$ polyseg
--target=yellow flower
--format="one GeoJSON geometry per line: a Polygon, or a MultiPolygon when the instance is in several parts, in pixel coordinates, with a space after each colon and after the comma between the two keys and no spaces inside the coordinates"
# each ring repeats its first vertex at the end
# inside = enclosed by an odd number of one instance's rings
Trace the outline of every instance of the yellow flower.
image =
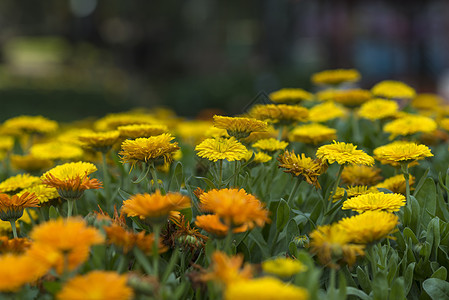
{"type": "Polygon", "coordinates": [[[270,100],[276,103],[291,104],[300,103],[298,102],[305,101],[310,101],[313,99],[313,95],[310,93],[302,89],[298,88],[285,88],[280,90],[273,92],[269,94],[270,100]]]}
{"type": "MultiPolygon", "coordinates": [[[[386,179],[382,182],[376,185],[376,188],[384,188],[389,190],[394,193],[398,193],[405,194],[406,192],[406,184],[404,176],[401,174],[399,174],[392,177],[386,179]]],[[[411,187],[414,183],[414,177],[411,175],[409,175],[409,184],[411,187]]]]}
{"type": "Polygon", "coordinates": [[[374,164],[374,159],[362,150],[357,150],[357,146],[355,146],[351,143],[337,142],[333,140],[333,144],[324,145],[319,148],[316,153],[317,158],[325,160],[331,164],[336,162],[340,165],[349,164],[353,164],[366,165],[370,166],[374,164]]]}
{"type": "Polygon", "coordinates": [[[104,239],[98,230],[92,227],[88,227],[83,219],[73,218],[52,220],[34,227],[30,235],[34,243],[29,251],[30,255],[50,267],[54,267],[59,274],[63,274],[67,259],[67,271],[72,271],[87,259],[89,255],[89,250],[92,245],[103,243],[104,239]]]}
{"type": "Polygon", "coordinates": [[[436,94],[428,93],[421,93],[423,94],[419,94],[411,101],[411,106],[419,110],[425,110],[436,111],[439,107],[439,106],[445,102],[445,100],[440,96],[436,94]]]}
{"type": "Polygon", "coordinates": [[[32,283],[36,281],[45,274],[47,270],[36,260],[26,255],[4,254],[6,255],[0,255],[0,292],[16,292],[24,285],[28,283],[32,283]]]}
{"type": "Polygon", "coordinates": [[[273,158],[271,156],[263,152],[256,152],[249,150],[244,158],[245,161],[249,161],[254,153],[254,156],[253,163],[264,163],[269,161],[273,158]]]}
{"type": "Polygon", "coordinates": [[[272,123],[285,123],[289,124],[299,122],[303,122],[307,120],[309,113],[307,109],[303,107],[283,104],[270,104],[262,105],[258,104],[260,105],[255,105],[250,109],[249,114],[250,116],[260,120],[266,121],[272,123]]]}
{"type": "Polygon", "coordinates": [[[280,280],[270,277],[262,277],[245,281],[237,281],[232,283],[227,286],[224,295],[224,300],[269,300],[273,299],[294,300],[306,300],[310,298],[307,290],[303,288],[290,284],[286,284],[280,280]]]}
{"type": "Polygon", "coordinates": [[[65,299],[108,300],[112,299],[117,300],[129,300],[133,298],[133,290],[127,286],[127,276],[110,271],[92,271],[84,275],[79,275],[70,279],[56,295],[56,299],[65,300],[65,299]]]}
{"type": "Polygon", "coordinates": [[[369,193],[350,198],[343,203],[342,209],[345,210],[350,209],[357,212],[361,213],[367,211],[385,211],[392,212],[399,211],[401,207],[405,205],[406,201],[405,197],[400,194],[393,194],[391,193],[387,194],[377,192],[379,193],[369,193]]]}
{"type": "Polygon", "coordinates": [[[435,131],[437,128],[437,123],[432,119],[428,117],[417,115],[412,115],[403,117],[390,122],[386,124],[383,129],[386,132],[391,134],[389,139],[394,139],[396,136],[403,135],[403,136],[418,133],[429,133],[435,131]]]}
{"type": "Polygon", "coordinates": [[[59,194],[62,198],[71,200],[80,198],[86,189],[98,189],[102,187],[102,183],[96,179],[92,179],[87,176],[96,171],[97,169],[93,164],[85,162],[77,162],[73,163],[68,163],[61,165],[55,167],[42,175],[42,183],[57,189],[59,194]]]}
{"type": "MultiPolygon", "coordinates": [[[[207,215],[200,215],[196,217],[195,225],[200,228],[206,231],[219,237],[225,237],[229,232],[229,227],[221,222],[219,216],[212,214],[207,215]]],[[[237,228],[233,228],[232,233],[239,233],[244,232],[248,230],[248,226],[245,224],[237,228]]]]}
{"type": "Polygon", "coordinates": [[[157,160],[163,159],[164,162],[170,162],[172,159],[172,153],[179,149],[177,142],[171,143],[174,138],[169,134],[165,133],[160,135],[147,138],[138,138],[134,140],[127,140],[122,143],[120,152],[121,158],[123,163],[131,163],[133,167],[138,162],[146,162],[144,163],[158,162],[157,160]]]}
{"type": "Polygon", "coordinates": [[[207,281],[214,280],[212,281],[217,281],[225,285],[227,285],[231,283],[249,279],[252,278],[252,267],[248,264],[243,265],[244,259],[243,255],[239,254],[229,257],[224,253],[219,251],[215,251],[212,255],[212,259],[211,264],[210,271],[202,276],[202,280],[207,281]]]}
{"type": "Polygon", "coordinates": [[[236,117],[228,117],[215,115],[213,118],[214,120],[214,126],[221,129],[225,129],[230,136],[234,136],[238,139],[248,137],[251,132],[260,132],[267,131],[267,123],[263,121],[257,120],[252,118],[236,117]]]}
{"type": "Polygon", "coordinates": [[[392,100],[378,99],[373,99],[366,102],[361,106],[358,112],[359,116],[370,120],[372,121],[392,117],[396,114],[399,108],[398,103],[392,100]]]}
{"type": "Polygon", "coordinates": [[[35,157],[39,159],[46,160],[75,160],[81,158],[83,155],[83,150],[79,146],[67,144],[63,144],[59,142],[55,141],[54,142],[50,142],[32,145],[30,149],[30,154],[35,157]]]}
{"type": "Polygon", "coordinates": [[[79,140],[79,137],[84,134],[91,134],[92,130],[91,129],[83,128],[70,128],[63,131],[57,135],[55,139],[61,143],[64,144],[71,144],[77,146],[82,146],[83,143],[79,140]]]}
{"type": "Polygon", "coordinates": [[[372,94],[377,97],[381,97],[389,99],[403,99],[405,98],[410,99],[415,98],[416,94],[415,90],[411,87],[402,82],[389,80],[385,80],[378,83],[371,89],[372,94]]]}
{"type": "Polygon", "coordinates": [[[11,155],[10,160],[11,158],[11,163],[14,168],[27,171],[27,172],[31,172],[38,171],[50,168],[53,164],[54,163],[50,160],[46,159],[41,159],[37,158],[32,155],[28,154],[23,156],[19,155],[11,155]]]}
{"type": "Polygon", "coordinates": [[[0,192],[14,193],[22,189],[24,189],[37,184],[41,182],[40,181],[39,177],[33,176],[29,174],[19,174],[17,175],[9,178],[0,183],[0,192]]]}
{"type": "Polygon", "coordinates": [[[327,70],[312,74],[311,80],[314,84],[321,85],[336,85],[345,82],[356,82],[360,80],[361,76],[357,70],[353,69],[336,69],[332,70],[327,70]]]}
{"type": "Polygon", "coordinates": [[[285,168],[284,172],[292,174],[294,176],[302,176],[306,182],[313,185],[317,188],[320,188],[318,177],[326,170],[326,166],[319,160],[313,159],[305,156],[305,154],[295,155],[294,151],[290,152],[286,151],[281,155],[279,156],[278,160],[280,163],[278,167],[285,168]]]}
{"type": "Polygon", "coordinates": [[[331,89],[327,90],[317,93],[318,99],[322,101],[333,101],[340,104],[347,106],[357,106],[371,99],[371,95],[370,91],[361,89],[357,89],[335,90],[331,89]]]}
{"type": "Polygon", "coordinates": [[[340,200],[344,197],[344,193],[346,192],[347,196],[348,199],[369,193],[373,193],[377,192],[377,189],[372,188],[368,188],[367,186],[362,185],[358,185],[356,186],[352,186],[345,188],[338,187],[334,196],[333,197],[333,202],[336,202],[340,200]]]}
{"type": "Polygon", "coordinates": [[[341,176],[342,182],[347,184],[351,186],[360,185],[364,185],[369,186],[374,185],[379,182],[383,178],[380,176],[381,170],[376,167],[372,167],[361,165],[349,165],[351,166],[346,166],[342,172],[341,176]]]}
{"type": "Polygon", "coordinates": [[[119,126],[117,129],[120,133],[121,137],[129,139],[144,138],[163,134],[168,132],[168,129],[166,125],[156,124],[136,124],[132,125],[119,126]]]}
{"type": "Polygon", "coordinates": [[[409,142],[397,141],[377,148],[373,151],[375,158],[383,164],[390,164],[396,167],[400,163],[410,163],[414,161],[420,160],[433,156],[433,155],[428,147],[424,145],[419,145],[413,142],[409,142]]]}
{"type": "Polygon", "coordinates": [[[56,131],[58,127],[58,122],[50,120],[41,116],[27,116],[23,115],[17,117],[11,118],[5,121],[2,126],[2,130],[5,134],[12,135],[18,135],[35,133],[46,134],[56,131]]]}
{"type": "Polygon", "coordinates": [[[47,202],[51,200],[59,198],[59,194],[56,188],[47,186],[48,185],[42,184],[38,184],[33,186],[32,186],[25,189],[16,195],[18,196],[22,196],[25,192],[32,193],[36,196],[39,201],[40,204],[47,202]]]}
{"type": "Polygon", "coordinates": [[[190,198],[179,193],[167,193],[166,195],[162,195],[158,190],[153,194],[136,194],[129,199],[123,202],[122,213],[130,217],[137,216],[141,219],[147,219],[157,221],[167,219],[170,211],[180,210],[185,208],[190,207],[190,198]]]}
{"type": "Polygon", "coordinates": [[[4,151],[5,152],[9,151],[13,148],[14,144],[14,140],[12,137],[8,136],[0,136],[0,151],[4,151]]]}
{"type": "Polygon", "coordinates": [[[120,134],[121,133],[117,130],[113,131],[101,132],[93,132],[81,134],[78,138],[82,143],[83,147],[90,149],[92,149],[96,151],[105,152],[109,151],[112,146],[118,141],[120,134]]]}
{"type": "Polygon", "coordinates": [[[346,264],[350,267],[356,262],[357,256],[363,256],[365,246],[353,244],[351,238],[340,224],[336,224],[320,226],[310,234],[310,240],[309,247],[311,248],[311,252],[317,254],[319,260],[321,264],[333,268],[338,268],[339,265],[346,264]]]}
{"type": "Polygon", "coordinates": [[[269,125],[266,132],[252,132],[247,138],[241,139],[242,142],[246,144],[250,144],[255,142],[261,139],[265,139],[277,137],[278,135],[278,130],[277,130],[271,125],[269,125]]]}
{"type": "Polygon", "coordinates": [[[238,161],[243,159],[248,151],[244,145],[239,142],[233,137],[229,138],[214,138],[206,139],[195,147],[198,156],[215,162],[218,160],[238,161]]]}
{"type": "Polygon", "coordinates": [[[280,141],[274,138],[271,138],[267,139],[261,139],[256,142],[251,146],[254,148],[258,148],[258,149],[270,152],[274,152],[276,151],[285,149],[288,145],[288,142],[282,141],[280,141]]]}
{"type": "Polygon", "coordinates": [[[176,134],[180,137],[183,142],[191,145],[195,145],[199,143],[208,137],[212,137],[216,138],[228,136],[226,130],[214,127],[212,122],[208,121],[203,121],[195,120],[193,121],[184,121],[179,123],[176,129],[176,134]]]}
{"type": "Polygon", "coordinates": [[[445,130],[448,131],[449,131],[449,118],[445,118],[441,120],[440,121],[440,127],[445,130]]]}
{"type": "Polygon", "coordinates": [[[246,223],[251,228],[256,225],[262,227],[265,223],[269,221],[268,212],[264,207],[263,203],[251,194],[247,194],[244,189],[214,189],[200,195],[201,209],[207,212],[212,212],[216,214],[224,221],[226,226],[240,226],[246,223]]]}
{"type": "Polygon", "coordinates": [[[320,124],[312,123],[313,124],[302,125],[294,128],[289,134],[289,140],[293,142],[301,142],[309,144],[313,144],[316,145],[325,141],[333,140],[337,138],[336,133],[336,129],[325,126],[320,124]]]}
{"type": "Polygon", "coordinates": [[[321,104],[317,105],[313,107],[309,110],[309,120],[312,122],[324,122],[345,116],[346,112],[345,108],[340,105],[334,104],[336,103],[332,101],[328,101],[321,104]]]}
{"type": "Polygon", "coordinates": [[[267,260],[262,263],[262,268],[264,272],[282,277],[289,277],[300,272],[307,270],[307,267],[298,260],[284,257],[278,257],[278,258],[267,260]]]}
{"type": "Polygon", "coordinates": [[[39,207],[39,201],[34,194],[27,193],[26,191],[23,195],[19,196],[16,195],[10,196],[7,194],[0,194],[0,219],[4,221],[15,221],[21,217],[22,217],[24,208],[33,207],[39,207]]]}
{"type": "Polygon", "coordinates": [[[346,233],[350,238],[350,240],[357,243],[366,244],[376,242],[386,237],[393,232],[398,224],[398,217],[392,213],[381,211],[365,211],[367,212],[348,218],[344,218],[337,223],[343,227],[346,233]]]}
{"type": "Polygon", "coordinates": [[[160,123],[154,117],[147,114],[126,112],[124,113],[110,114],[102,118],[95,122],[94,126],[96,130],[100,131],[104,131],[115,130],[120,126],[130,125],[137,124],[155,124],[160,123]]]}

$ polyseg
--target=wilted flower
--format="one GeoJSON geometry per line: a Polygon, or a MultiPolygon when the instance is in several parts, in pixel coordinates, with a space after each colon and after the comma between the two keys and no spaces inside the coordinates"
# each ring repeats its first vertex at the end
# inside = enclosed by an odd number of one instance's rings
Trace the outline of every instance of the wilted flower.
{"type": "Polygon", "coordinates": [[[320,188],[318,178],[328,167],[319,160],[310,158],[305,156],[305,154],[297,155],[292,151],[291,153],[286,151],[281,155],[279,156],[278,160],[280,163],[279,168],[285,168],[284,172],[292,174],[294,176],[302,176],[306,182],[313,185],[317,188],[320,188]]]}

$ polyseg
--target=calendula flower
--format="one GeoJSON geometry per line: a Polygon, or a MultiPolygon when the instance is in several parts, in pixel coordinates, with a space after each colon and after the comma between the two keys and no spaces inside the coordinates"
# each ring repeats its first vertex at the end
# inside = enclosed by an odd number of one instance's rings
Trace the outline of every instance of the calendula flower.
{"type": "Polygon", "coordinates": [[[346,112],[345,108],[340,105],[334,104],[336,103],[332,101],[328,101],[321,104],[317,105],[316,105],[309,110],[309,120],[312,122],[324,122],[345,116],[346,112]]]}
{"type": "Polygon", "coordinates": [[[244,145],[239,142],[233,137],[229,138],[214,138],[206,139],[195,147],[198,156],[215,162],[218,160],[222,160],[235,161],[241,160],[245,157],[248,150],[244,145]]]}
{"type": "Polygon", "coordinates": [[[238,281],[247,280],[252,278],[252,267],[248,264],[243,265],[244,259],[243,255],[239,254],[229,257],[224,253],[219,251],[215,251],[212,255],[212,259],[211,264],[210,271],[202,276],[202,280],[207,281],[213,280],[225,285],[238,281]]]}
{"type": "Polygon", "coordinates": [[[351,107],[360,105],[366,102],[372,98],[370,91],[361,89],[356,89],[336,90],[330,89],[317,93],[317,98],[322,101],[333,101],[340,104],[351,107]]]}
{"type": "Polygon", "coordinates": [[[415,161],[424,159],[433,155],[428,147],[424,145],[419,145],[413,142],[409,142],[397,141],[377,148],[373,151],[375,158],[383,164],[390,164],[396,166],[402,163],[410,163],[415,161]]]}
{"type": "Polygon", "coordinates": [[[137,113],[132,113],[127,112],[123,113],[110,114],[102,118],[95,122],[94,126],[96,130],[101,131],[105,131],[116,130],[120,126],[130,125],[137,124],[157,124],[159,123],[154,117],[147,114],[137,113]]]}
{"type": "Polygon", "coordinates": [[[333,144],[324,145],[319,148],[316,153],[317,158],[322,159],[326,161],[331,164],[336,162],[340,165],[350,164],[366,165],[370,166],[374,164],[374,159],[362,150],[357,150],[357,146],[355,146],[351,143],[337,142],[333,140],[333,144]]]}
{"type": "Polygon", "coordinates": [[[289,134],[289,140],[292,142],[299,142],[316,145],[323,142],[333,140],[337,138],[336,134],[337,130],[320,124],[312,123],[313,124],[302,125],[294,128],[289,134]]]}
{"type": "Polygon", "coordinates": [[[38,184],[27,188],[18,193],[17,196],[21,196],[26,192],[34,194],[38,200],[40,204],[42,204],[58,198],[59,198],[59,194],[57,189],[55,187],[51,187],[44,184],[38,184]]]}
{"type": "Polygon", "coordinates": [[[152,163],[156,162],[157,164],[161,159],[165,162],[171,162],[172,158],[172,153],[179,149],[177,142],[171,142],[174,138],[169,134],[165,133],[160,135],[147,138],[138,138],[134,140],[127,140],[122,143],[119,154],[123,163],[131,163],[133,167],[138,162],[152,163]]]}
{"type": "Polygon", "coordinates": [[[277,137],[278,135],[278,130],[276,130],[273,126],[269,125],[266,132],[252,132],[248,137],[241,139],[241,143],[242,142],[246,144],[250,144],[255,142],[261,139],[265,139],[277,137]]]}
{"type": "Polygon", "coordinates": [[[109,151],[114,144],[119,140],[120,133],[117,129],[113,131],[99,132],[93,132],[81,134],[78,138],[82,143],[83,147],[97,151],[105,153],[109,151]]]}
{"type": "Polygon", "coordinates": [[[19,174],[17,175],[9,178],[0,183],[0,192],[7,193],[14,193],[18,191],[40,183],[40,181],[39,177],[33,176],[29,174],[19,174]]]}
{"type": "Polygon", "coordinates": [[[337,223],[345,230],[345,232],[350,238],[350,240],[356,243],[366,244],[376,242],[386,237],[393,232],[398,224],[398,218],[395,214],[383,211],[367,211],[363,213],[349,218],[344,218],[337,223]]]}
{"type": "Polygon", "coordinates": [[[16,169],[23,170],[27,172],[34,172],[44,170],[50,168],[53,164],[52,160],[46,159],[41,159],[37,158],[32,155],[28,154],[23,156],[19,155],[11,155],[11,158],[10,156],[12,166],[16,169]]]}
{"type": "Polygon", "coordinates": [[[299,287],[291,284],[287,284],[280,280],[270,277],[262,277],[244,281],[237,281],[230,284],[226,287],[224,294],[224,300],[268,300],[272,299],[295,300],[305,300],[309,299],[309,293],[305,288],[299,287]]]}
{"type": "Polygon", "coordinates": [[[5,121],[2,126],[2,132],[9,135],[17,135],[38,133],[39,134],[47,134],[56,131],[58,127],[58,122],[50,120],[42,116],[27,116],[23,115],[17,117],[11,118],[5,121]]]}
{"type": "Polygon", "coordinates": [[[354,211],[361,213],[367,211],[383,211],[392,212],[399,211],[401,207],[405,205],[406,201],[405,197],[401,194],[396,194],[388,193],[388,194],[377,192],[379,193],[369,193],[350,198],[343,203],[342,209],[345,210],[350,209],[354,211]]]}
{"type": "Polygon", "coordinates": [[[447,131],[449,131],[449,118],[445,118],[441,119],[439,123],[440,127],[441,128],[447,131]]]}
{"type": "MultiPolygon", "coordinates": [[[[394,193],[398,193],[405,194],[406,192],[406,184],[404,176],[401,174],[399,174],[392,177],[386,179],[382,182],[377,184],[375,187],[378,188],[384,188],[389,190],[394,193]]],[[[409,175],[409,182],[410,186],[414,184],[414,177],[411,175],[409,175]]]]}
{"type": "MultiPolygon", "coordinates": [[[[38,218],[36,211],[28,209],[25,209],[26,211],[19,219],[15,221],[15,223],[16,229],[20,229],[21,223],[27,224],[31,224],[32,222],[31,218],[29,217],[31,216],[33,220],[37,220],[38,218]]],[[[11,235],[9,234],[13,231],[12,230],[11,222],[7,221],[1,221],[0,219],[0,234],[3,235],[11,235]]]]}
{"type": "Polygon", "coordinates": [[[387,118],[392,117],[396,114],[399,109],[399,107],[396,101],[383,99],[374,99],[362,104],[358,113],[362,118],[368,119],[372,121],[387,118]]]}
{"type": "Polygon", "coordinates": [[[3,254],[8,253],[21,254],[31,247],[32,242],[27,238],[17,238],[9,239],[8,237],[4,236],[0,236],[0,253],[3,254]]]}
{"type": "Polygon", "coordinates": [[[30,149],[30,154],[35,157],[39,159],[46,160],[75,160],[81,158],[83,155],[83,150],[78,146],[70,144],[65,144],[55,141],[54,142],[50,142],[32,145],[30,149]]]}
{"type": "Polygon", "coordinates": [[[339,268],[339,265],[346,264],[350,267],[356,262],[357,256],[363,256],[365,246],[352,243],[352,238],[341,225],[337,224],[318,226],[310,235],[310,241],[309,245],[311,252],[316,254],[321,264],[333,268],[339,268]]]}
{"type": "Polygon", "coordinates": [[[413,99],[411,103],[411,106],[419,110],[432,111],[436,111],[442,103],[446,102],[445,101],[442,97],[436,94],[428,93],[417,94],[413,99]]]}
{"type": "Polygon", "coordinates": [[[381,169],[373,166],[371,167],[363,165],[349,165],[351,166],[346,166],[342,172],[341,176],[342,182],[347,184],[351,186],[362,185],[369,186],[377,184],[382,178],[380,175],[381,169]]]}
{"type": "Polygon", "coordinates": [[[256,225],[262,227],[265,223],[269,221],[268,212],[264,207],[263,203],[251,194],[247,194],[244,189],[214,189],[200,195],[201,208],[203,211],[212,212],[216,214],[224,221],[225,225],[236,227],[246,224],[251,228],[256,225]]]}
{"type": "Polygon", "coordinates": [[[261,139],[256,142],[252,145],[253,148],[257,148],[264,151],[270,152],[274,152],[279,150],[283,150],[288,146],[288,142],[282,141],[280,141],[274,138],[271,138],[267,139],[261,139]]]}
{"type": "Polygon", "coordinates": [[[356,186],[350,186],[346,188],[344,188],[338,187],[336,191],[335,195],[333,195],[333,202],[336,202],[340,200],[344,197],[345,191],[348,199],[358,196],[370,193],[374,193],[378,190],[374,188],[369,188],[366,186],[362,185],[358,185],[356,186]]]}
{"type": "Polygon", "coordinates": [[[56,299],[64,300],[67,299],[84,299],[107,300],[113,299],[120,300],[127,300],[133,299],[133,291],[127,284],[128,277],[111,271],[92,271],[84,275],[79,275],[74,277],[67,281],[67,282],[57,294],[56,299]]]}
{"type": "Polygon", "coordinates": [[[249,115],[257,119],[265,121],[272,123],[282,123],[289,124],[299,122],[303,122],[307,120],[309,113],[307,109],[303,107],[283,104],[268,104],[264,105],[255,105],[249,110],[249,115]]]}
{"type": "MultiPolygon", "coordinates": [[[[229,232],[229,227],[221,222],[219,216],[214,214],[210,214],[208,215],[200,215],[196,217],[195,225],[200,228],[218,237],[222,237],[226,236],[229,232]]],[[[239,233],[244,232],[248,230],[248,225],[242,225],[242,226],[231,229],[233,233],[239,233]]]]}
{"type": "Polygon", "coordinates": [[[267,122],[251,118],[237,117],[228,117],[215,115],[213,118],[214,122],[214,126],[221,129],[225,129],[229,135],[234,137],[238,139],[248,137],[251,132],[260,132],[267,131],[267,122]]]}
{"type": "Polygon", "coordinates": [[[263,152],[256,152],[249,150],[244,158],[245,161],[247,161],[251,159],[254,153],[254,156],[253,163],[264,163],[269,161],[273,158],[271,156],[263,152]]]}
{"type": "Polygon", "coordinates": [[[307,270],[306,266],[298,260],[284,257],[278,257],[278,258],[267,260],[262,263],[262,268],[264,272],[282,277],[289,277],[298,273],[307,270]]]}
{"type": "Polygon", "coordinates": [[[314,84],[319,85],[335,85],[340,84],[344,82],[356,82],[360,80],[361,76],[357,70],[353,69],[334,69],[332,70],[326,70],[316,73],[312,74],[311,80],[314,84]]]}
{"type": "Polygon", "coordinates": [[[146,138],[153,136],[160,135],[168,132],[168,128],[166,125],[158,124],[136,124],[132,125],[119,126],[117,129],[120,133],[120,136],[127,139],[146,138]]]}
{"type": "Polygon", "coordinates": [[[8,152],[9,151],[13,148],[14,144],[14,140],[12,137],[8,136],[0,136],[0,151],[4,152],[8,152]]]}
{"type": "Polygon", "coordinates": [[[190,198],[179,193],[168,193],[164,196],[158,190],[153,194],[136,194],[129,199],[123,202],[123,204],[121,212],[130,217],[138,216],[141,219],[147,219],[152,222],[159,222],[167,219],[170,212],[190,207],[190,198]]]}
{"type": "Polygon", "coordinates": [[[174,227],[174,231],[168,230],[164,242],[168,240],[168,242],[171,247],[180,246],[183,251],[188,251],[193,254],[199,250],[204,249],[206,243],[208,239],[208,237],[200,233],[198,229],[191,227],[191,223],[185,220],[184,215],[180,214],[178,219],[170,218],[170,221],[176,226],[171,226],[174,227]]]}
{"type": "Polygon", "coordinates": [[[102,187],[102,183],[96,179],[92,178],[89,178],[89,175],[97,170],[96,166],[90,163],[84,162],[77,162],[73,163],[68,163],[61,165],[55,167],[42,175],[42,183],[57,189],[60,196],[65,199],[70,200],[74,200],[80,198],[86,189],[98,189],[102,187]]]}
{"type": "Polygon", "coordinates": [[[195,145],[201,142],[207,138],[211,138],[228,137],[226,130],[214,127],[212,121],[206,121],[194,120],[192,121],[186,121],[180,122],[176,128],[176,135],[180,137],[183,142],[190,145],[195,145]]]}
{"type": "Polygon", "coordinates": [[[0,255],[0,291],[8,293],[17,292],[20,288],[26,284],[35,282],[36,281],[45,274],[47,270],[37,261],[30,257],[26,255],[4,254],[6,255],[0,255]]]}
{"type": "Polygon", "coordinates": [[[292,174],[292,176],[302,176],[306,182],[313,185],[317,188],[320,188],[318,177],[326,170],[326,166],[319,160],[313,159],[305,156],[305,154],[297,155],[292,151],[291,153],[286,151],[278,157],[278,161],[280,162],[279,167],[281,168],[285,168],[284,172],[292,174]]]}
{"type": "Polygon", "coordinates": [[[22,217],[24,208],[33,207],[39,207],[39,201],[35,195],[31,193],[26,192],[20,196],[15,195],[11,196],[7,194],[0,194],[0,220],[14,222],[21,217],[22,217]]]}
{"type": "Polygon", "coordinates": [[[72,271],[82,263],[87,260],[91,246],[95,244],[99,244],[104,242],[104,238],[98,230],[92,227],[88,227],[84,220],[79,218],[69,218],[65,219],[60,219],[52,220],[34,227],[30,235],[31,239],[35,241],[28,254],[50,267],[54,267],[59,275],[66,271],[72,271]]]}
{"type": "Polygon", "coordinates": [[[410,116],[403,117],[390,122],[386,124],[383,128],[384,131],[391,134],[389,139],[393,139],[400,135],[404,136],[413,134],[418,133],[429,133],[435,131],[437,128],[437,123],[432,119],[428,117],[417,115],[408,115],[410,116]]]}
{"type": "Polygon", "coordinates": [[[372,94],[377,97],[381,97],[389,99],[411,99],[415,97],[416,93],[414,89],[406,84],[402,82],[390,80],[386,80],[378,83],[371,89],[372,94]]]}
{"type": "Polygon", "coordinates": [[[273,92],[269,94],[270,100],[276,103],[289,104],[294,104],[298,103],[302,101],[309,101],[313,100],[313,94],[310,93],[302,89],[298,88],[285,88],[280,90],[273,92]]]}

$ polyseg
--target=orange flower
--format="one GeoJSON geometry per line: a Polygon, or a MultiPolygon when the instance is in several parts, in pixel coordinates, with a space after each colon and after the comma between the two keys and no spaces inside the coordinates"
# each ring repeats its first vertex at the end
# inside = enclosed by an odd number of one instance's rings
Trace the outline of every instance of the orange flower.
{"type": "Polygon", "coordinates": [[[35,194],[31,194],[26,192],[20,197],[16,195],[10,196],[6,194],[0,194],[0,219],[4,221],[14,221],[20,218],[23,214],[24,208],[31,207],[39,207],[39,201],[35,194]]]}
{"type": "Polygon", "coordinates": [[[16,254],[22,253],[26,250],[31,247],[31,242],[29,239],[25,238],[19,238],[9,239],[5,236],[1,236],[0,239],[0,253],[18,253],[16,254]]]}
{"type": "MultiPolygon", "coordinates": [[[[223,237],[227,235],[229,231],[229,227],[221,222],[219,216],[210,214],[212,215],[201,215],[196,217],[195,225],[200,228],[206,231],[219,237],[223,237]]],[[[239,233],[244,232],[248,230],[248,226],[245,224],[232,230],[233,233],[239,233]]]]}
{"type": "Polygon", "coordinates": [[[226,285],[230,283],[242,280],[247,280],[252,278],[252,269],[249,264],[245,264],[242,270],[244,260],[243,255],[239,254],[235,256],[230,257],[219,251],[215,251],[212,255],[211,271],[208,273],[203,275],[202,278],[205,281],[214,280],[226,285]]]}

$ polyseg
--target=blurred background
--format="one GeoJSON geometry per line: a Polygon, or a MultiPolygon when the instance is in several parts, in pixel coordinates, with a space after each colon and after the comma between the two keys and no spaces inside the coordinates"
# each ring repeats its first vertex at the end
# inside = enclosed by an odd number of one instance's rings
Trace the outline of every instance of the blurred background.
{"type": "Polygon", "coordinates": [[[449,1],[367,1],[263,0],[229,1],[209,0],[159,1],[137,0],[130,1],[116,0],[1,0],[0,5],[0,120],[21,114],[40,114],[59,121],[70,121],[91,116],[95,117],[136,107],[166,106],[182,116],[196,117],[206,108],[217,109],[228,114],[241,113],[247,104],[256,101],[263,101],[263,94],[285,87],[301,87],[313,91],[309,77],[314,72],[331,68],[357,68],[362,74],[361,87],[366,88],[383,79],[401,80],[416,88],[418,92],[437,92],[449,99],[449,17],[449,1]]]}

